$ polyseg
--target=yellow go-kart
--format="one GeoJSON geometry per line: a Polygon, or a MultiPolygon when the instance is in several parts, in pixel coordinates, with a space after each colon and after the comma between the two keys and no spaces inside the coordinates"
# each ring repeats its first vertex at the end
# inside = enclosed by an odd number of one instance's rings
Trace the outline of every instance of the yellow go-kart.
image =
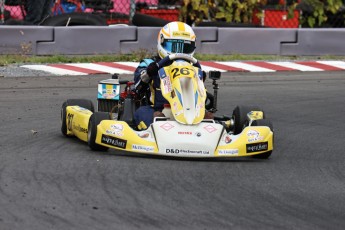
{"type": "Polygon", "coordinates": [[[264,112],[257,107],[243,106],[237,106],[231,116],[216,116],[212,119],[204,119],[206,111],[214,113],[217,111],[217,102],[218,82],[221,72],[209,71],[209,77],[213,82],[214,95],[212,95],[206,91],[203,72],[196,66],[197,60],[191,56],[180,54],[173,54],[162,60],[158,64],[160,68],[159,72],[162,93],[169,103],[163,110],[165,117],[155,117],[151,125],[144,130],[138,130],[134,125],[134,112],[143,102],[134,89],[133,82],[116,79],[109,79],[100,82],[98,86],[98,111],[94,112],[94,107],[91,101],[83,99],[70,99],[63,103],[61,113],[61,132],[67,136],[76,136],[81,140],[87,142],[90,148],[97,151],[105,151],[110,148],[138,153],[157,155],[200,158],[221,157],[245,157],[250,156],[258,158],[268,158],[273,150],[273,127],[271,122],[265,118],[264,112]],[[125,84],[124,90],[119,89],[125,84]]]}

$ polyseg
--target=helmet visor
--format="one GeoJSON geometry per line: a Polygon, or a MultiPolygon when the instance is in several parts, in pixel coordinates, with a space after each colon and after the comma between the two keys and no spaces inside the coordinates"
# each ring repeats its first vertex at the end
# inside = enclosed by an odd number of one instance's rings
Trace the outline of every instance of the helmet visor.
{"type": "Polygon", "coordinates": [[[180,53],[191,54],[195,49],[195,42],[191,41],[188,41],[180,39],[167,39],[163,41],[162,46],[166,51],[173,53],[180,53]]]}

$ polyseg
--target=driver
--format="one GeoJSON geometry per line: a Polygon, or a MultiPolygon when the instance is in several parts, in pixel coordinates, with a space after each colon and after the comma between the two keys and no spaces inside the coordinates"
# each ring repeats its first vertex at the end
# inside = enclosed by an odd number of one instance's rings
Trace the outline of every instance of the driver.
{"type": "MultiPolygon", "coordinates": [[[[177,22],[170,22],[161,29],[158,35],[157,45],[158,55],[151,58],[143,59],[139,64],[134,73],[134,80],[136,89],[139,94],[144,96],[147,100],[147,104],[140,107],[135,111],[134,118],[136,126],[140,130],[147,129],[149,125],[153,122],[153,117],[165,117],[162,112],[164,105],[169,103],[163,96],[160,89],[160,79],[158,75],[158,67],[157,63],[162,59],[174,53],[184,53],[193,56],[196,47],[195,45],[196,37],[192,28],[185,23],[176,21],[177,22]]],[[[200,64],[198,63],[194,65],[200,68],[200,64]]]]}

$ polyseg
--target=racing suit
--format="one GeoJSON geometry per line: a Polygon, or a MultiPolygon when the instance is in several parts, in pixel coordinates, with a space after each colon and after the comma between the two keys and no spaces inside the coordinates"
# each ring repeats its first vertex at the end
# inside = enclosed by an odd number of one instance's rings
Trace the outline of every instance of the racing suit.
{"type": "Polygon", "coordinates": [[[149,97],[150,101],[148,105],[144,105],[140,107],[135,111],[134,116],[135,124],[139,130],[147,129],[147,128],[153,121],[153,115],[155,111],[162,111],[165,103],[166,105],[168,102],[163,96],[160,89],[160,79],[158,75],[158,69],[152,68],[161,60],[159,56],[155,56],[155,57],[144,59],[140,62],[134,73],[134,80],[137,90],[144,92],[149,89],[151,95],[146,95],[149,97]],[[143,82],[141,78],[145,75],[149,76],[148,82],[143,82]]]}
{"type": "MultiPolygon", "coordinates": [[[[149,89],[150,93],[149,97],[150,101],[149,105],[145,105],[141,106],[135,111],[134,116],[135,124],[139,130],[143,130],[148,128],[153,121],[154,114],[163,114],[155,112],[162,112],[164,105],[169,103],[163,96],[160,87],[160,79],[158,73],[158,68],[157,64],[161,59],[158,55],[149,59],[143,59],[139,64],[134,73],[134,80],[137,91],[145,92],[149,89]]],[[[210,112],[206,112],[205,118],[209,118],[213,117],[210,112]]],[[[199,62],[192,64],[201,69],[199,62]]],[[[206,73],[204,72],[202,73],[204,74],[203,78],[205,81],[206,73]]]]}

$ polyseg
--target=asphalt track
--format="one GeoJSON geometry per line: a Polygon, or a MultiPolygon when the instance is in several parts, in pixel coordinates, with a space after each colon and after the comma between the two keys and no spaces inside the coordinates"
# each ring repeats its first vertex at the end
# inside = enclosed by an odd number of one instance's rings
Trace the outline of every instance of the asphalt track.
{"type": "Polygon", "coordinates": [[[233,73],[225,74],[220,82],[219,114],[230,114],[237,104],[259,105],[273,122],[275,130],[275,150],[269,160],[256,160],[249,158],[242,158],[226,160],[194,160],[130,155],[112,150],[106,153],[92,152],[86,144],[74,138],[63,137],[60,131],[60,106],[67,98],[88,98],[95,102],[97,81],[108,76],[40,77],[0,77],[1,138],[0,145],[0,230],[24,229],[28,230],[67,229],[266,229],[345,229],[345,223],[345,118],[345,72],[301,73],[282,72],[266,74],[233,73]]]}

